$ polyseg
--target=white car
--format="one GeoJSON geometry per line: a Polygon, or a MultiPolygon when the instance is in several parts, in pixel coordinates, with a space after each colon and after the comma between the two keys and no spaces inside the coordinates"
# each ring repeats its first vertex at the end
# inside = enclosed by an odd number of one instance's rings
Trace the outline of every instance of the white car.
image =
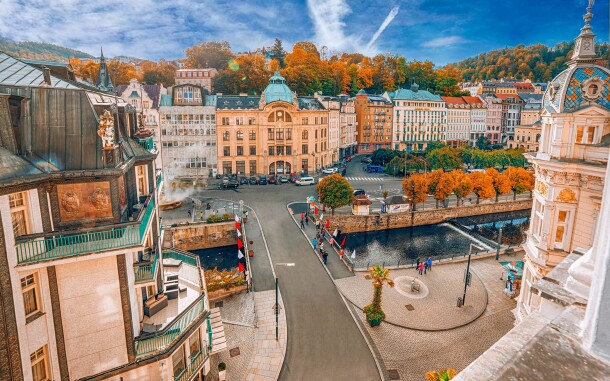
{"type": "Polygon", "coordinates": [[[314,185],[315,184],[315,180],[313,177],[309,177],[309,176],[307,177],[302,177],[298,179],[295,183],[298,186],[310,185],[314,185]]]}
{"type": "Polygon", "coordinates": [[[327,168],[322,171],[322,173],[327,174],[332,174],[337,172],[337,168],[327,168]]]}

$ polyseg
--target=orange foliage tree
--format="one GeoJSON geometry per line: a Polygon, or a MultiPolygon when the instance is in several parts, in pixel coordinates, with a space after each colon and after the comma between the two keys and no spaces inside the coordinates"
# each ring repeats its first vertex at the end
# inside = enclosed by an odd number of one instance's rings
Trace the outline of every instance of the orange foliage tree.
{"type": "Polygon", "coordinates": [[[492,178],[492,183],[495,191],[496,197],[496,201],[497,203],[499,195],[509,194],[512,188],[511,183],[508,177],[504,173],[500,173],[494,168],[488,168],[485,173],[492,178]]]}
{"type": "Polygon", "coordinates": [[[483,172],[473,172],[470,176],[473,186],[473,191],[477,197],[477,205],[480,199],[490,199],[496,195],[496,191],[495,191],[492,177],[483,172]]]}
{"type": "Polygon", "coordinates": [[[457,198],[457,205],[459,206],[464,197],[465,197],[471,193],[473,189],[473,184],[470,178],[467,174],[460,170],[456,170],[450,173],[453,178],[453,191],[457,198]]]}
{"type": "Polygon", "coordinates": [[[510,181],[512,191],[514,196],[513,199],[516,199],[516,195],[524,193],[526,191],[532,191],[534,187],[535,180],[534,176],[523,168],[519,167],[508,167],[506,172],[510,181]]]}
{"type": "Polygon", "coordinates": [[[444,201],[453,191],[454,185],[454,181],[453,177],[450,172],[445,172],[441,169],[439,169],[427,174],[428,178],[428,193],[433,194],[436,201],[436,208],[438,208],[439,201],[444,201]]]}
{"type": "Polygon", "coordinates": [[[416,204],[426,201],[428,196],[428,179],[426,175],[420,174],[415,174],[403,180],[402,185],[405,194],[408,198],[412,200],[414,209],[416,204]]]}

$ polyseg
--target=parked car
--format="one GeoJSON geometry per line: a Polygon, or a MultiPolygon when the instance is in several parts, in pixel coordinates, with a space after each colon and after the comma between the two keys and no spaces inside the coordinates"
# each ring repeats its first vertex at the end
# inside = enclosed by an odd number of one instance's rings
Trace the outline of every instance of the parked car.
{"type": "Polygon", "coordinates": [[[352,158],[351,156],[347,156],[346,158],[345,156],[345,161],[348,162],[349,162],[353,159],[352,158]]]}
{"type": "Polygon", "coordinates": [[[275,176],[270,176],[268,180],[268,183],[271,184],[277,184],[277,180],[275,176]]]}
{"type": "Polygon", "coordinates": [[[298,175],[297,177],[296,173],[292,173],[290,176],[290,181],[291,183],[295,183],[298,179],[298,175]]]}
{"type": "Polygon", "coordinates": [[[236,180],[238,179],[237,174],[230,174],[228,175],[229,179],[230,180],[236,180]]]}
{"type": "Polygon", "coordinates": [[[366,195],[366,193],[364,189],[356,189],[353,191],[353,195],[355,196],[362,195],[366,195]]]}
{"type": "Polygon", "coordinates": [[[372,163],[372,159],[369,157],[366,156],[361,159],[361,163],[365,163],[368,164],[372,163]]]}
{"type": "Polygon", "coordinates": [[[224,184],[228,183],[229,179],[229,177],[225,175],[225,176],[222,177],[222,183],[224,184]]]}
{"type": "Polygon", "coordinates": [[[313,177],[307,176],[303,176],[305,177],[300,177],[296,182],[295,184],[298,186],[310,185],[314,185],[315,184],[315,180],[313,177]]]}
{"type": "Polygon", "coordinates": [[[261,185],[266,185],[268,184],[268,180],[266,176],[261,176],[259,179],[258,184],[261,185]]]}
{"type": "Polygon", "coordinates": [[[255,176],[251,176],[249,179],[249,184],[252,185],[257,185],[258,183],[258,178],[255,176]]]}
{"type": "Polygon", "coordinates": [[[289,177],[286,175],[282,175],[280,176],[279,177],[279,182],[283,184],[289,182],[289,177]]]}
{"type": "Polygon", "coordinates": [[[322,169],[322,173],[327,174],[332,174],[337,172],[337,168],[327,168],[323,170],[322,169]]]}
{"type": "Polygon", "coordinates": [[[243,176],[240,179],[240,185],[247,185],[249,182],[247,177],[243,176]]]}
{"type": "Polygon", "coordinates": [[[385,170],[386,169],[382,166],[369,164],[365,167],[365,171],[369,173],[380,172],[384,172],[385,170]]]}
{"type": "Polygon", "coordinates": [[[219,190],[221,188],[226,189],[233,188],[235,189],[239,187],[239,181],[235,180],[229,180],[225,183],[219,184],[218,185],[219,190]]]}

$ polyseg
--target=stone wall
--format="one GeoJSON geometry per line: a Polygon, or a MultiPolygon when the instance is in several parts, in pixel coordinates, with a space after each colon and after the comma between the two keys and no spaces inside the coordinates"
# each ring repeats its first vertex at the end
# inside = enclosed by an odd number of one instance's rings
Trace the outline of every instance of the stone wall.
{"type": "Polygon", "coordinates": [[[331,231],[336,227],[340,229],[342,233],[349,233],[382,230],[414,226],[429,225],[440,223],[453,218],[514,211],[531,209],[532,205],[532,199],[515,201],[464,206],[415,211],[414,213],[409,212],[392,214],[379,213],[364,216],[348,215],[336,215],[330,217],[332,227],[331,231]]]}
{"type": "Polygon", "coordinates": [[[198,223],[172,227],[165,234],[166,245],[174,247],[178,249],[187,251],[192,250],[226,246],[231,245],[235,245],[237,241],[237,235],[234,221],[229,222],[213,223],[198,223]]]}

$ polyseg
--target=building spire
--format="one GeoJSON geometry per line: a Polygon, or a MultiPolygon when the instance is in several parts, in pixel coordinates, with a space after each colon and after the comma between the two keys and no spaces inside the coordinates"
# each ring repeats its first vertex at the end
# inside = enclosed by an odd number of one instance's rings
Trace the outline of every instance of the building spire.
{"type": "Polygon", "coordinates": [[[97,78],[96,83],[97,88],[103,91],[114,92],[114,88],[106,62],[104,57],[102,47],[101,49],[100,64],[97,78]]]}
{"type": "Polygon", "coordinates": [[[570,65],[575,65],[579,63],[591,63],[598,59],[595,49],[595,34],[593,34],[590,22],[593,17],[592,8],[595,0],[590,0],[587,9],[586,7],[587,12],[583,17],[585,24],[581,29],[580,33],[576,40],[573,54],[571,58],[570,65]]]}

